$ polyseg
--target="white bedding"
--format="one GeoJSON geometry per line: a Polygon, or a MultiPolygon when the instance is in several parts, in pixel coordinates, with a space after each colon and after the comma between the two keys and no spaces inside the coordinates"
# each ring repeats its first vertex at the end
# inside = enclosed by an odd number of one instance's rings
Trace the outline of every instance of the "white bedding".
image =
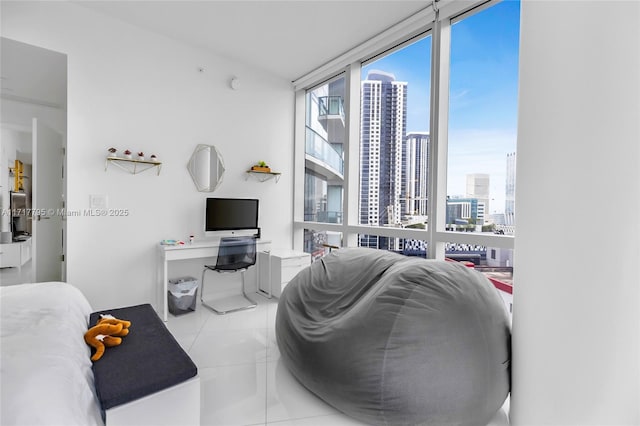
{"type": "Polygon", "coordinates": [[[69,284],[55,282],[0,287],[0,350],[1,392],[0,425],[103,425],[99,405],[95,395],[89,348],[82,337],[87,329],[89,315],[92,311],[88,302],[78,289],[69,284]]]}

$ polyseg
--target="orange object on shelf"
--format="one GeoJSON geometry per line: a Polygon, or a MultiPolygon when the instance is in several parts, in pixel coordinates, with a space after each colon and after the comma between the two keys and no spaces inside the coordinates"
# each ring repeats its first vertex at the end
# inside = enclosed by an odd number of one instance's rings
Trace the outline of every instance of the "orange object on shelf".
{"type": "Polygon", "coordinates": [[[251,167],[251,171],[262,172],[266,173],[270,173],[271,171],[271,169],[269,167],[253,166],[251,167]]]}

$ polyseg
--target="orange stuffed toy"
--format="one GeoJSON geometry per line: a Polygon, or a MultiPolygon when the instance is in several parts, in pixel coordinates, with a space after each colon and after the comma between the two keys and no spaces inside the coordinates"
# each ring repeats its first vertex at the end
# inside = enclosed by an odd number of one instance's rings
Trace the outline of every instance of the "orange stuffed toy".
{"type": "Polygon", "coordinates": [[[126,336],[129,332],[129,326],[132,324],[128,321],[117,319],[110,315],[101,315],[101,319],[85,333],[84,338],[87,344],[96,349],[95,353],[91,358],[92,361],[98,361],[103,355],[106,347],[112,347],[122,344],[122,336],[126,336]]]}
{"type": "Polygon", "coordinates": [[[98,320],[96,325],[103,324],[107,324],[116,325],[120,324],[123,326],[122,331],[114,335],[122,337],[125,336],[129,333],[129,327],[131,326],[131,322],[126,320],[121,320],[116,318],[109,314],[101,314],[100,317],[102,317],[98,320]]]}

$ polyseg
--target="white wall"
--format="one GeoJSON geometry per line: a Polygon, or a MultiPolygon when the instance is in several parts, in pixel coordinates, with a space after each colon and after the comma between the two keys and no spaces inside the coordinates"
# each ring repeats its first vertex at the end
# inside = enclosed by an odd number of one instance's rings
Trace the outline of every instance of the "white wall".
{"type": "Polygon", "coordinates": [[[68,54],[68,209],[81,211],[88,208],[91,193],[108,195],[109,208],[128,209],[129,217],[70,217],[68,223],[67,279],[82,290],[96,309],[155,301],[156,245],[164,238],[186,239],[190,233],[202,238],[204,200],[209,194],[197,192],[186,169],[187,160],[198,143],[215,144],[223,155],[227,171],[222,184],[213,196],[258,197],[261,201],[260,219],[264,238],[271,239],[275,247],[291,247],[293,116],[293,91],[288,82],[243,65],[103,16],[81,6],[64,2],[2,2],[2,36],[68,54]],[[158,155],[163,164],[160,176],[151,171],[132,176],[115,168],[104,171],[106,151],[110,146],[158,155]],[[264,160],[274,169],[283,173],[279,183],[245,180],[244,171],[258,160],[264,160]],[[228,83],[233,75],[242,80],[241,90],[230,90],[228,83]]]}
{"type": "Polygon", "coordinates": [[[640,123],[640,2],[545,2],[523,1],[522,7],[519,120],[517,170],[517,202],[518,219],[515,255],[513,334],[513,365],[511,419],[514,425],[607,425],[640,424],[640,123]]]}

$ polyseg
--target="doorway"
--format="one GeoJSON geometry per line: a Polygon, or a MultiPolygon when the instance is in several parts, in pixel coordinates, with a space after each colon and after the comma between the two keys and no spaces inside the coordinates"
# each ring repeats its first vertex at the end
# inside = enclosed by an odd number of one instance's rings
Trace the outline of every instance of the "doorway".
{"type": "Polygon", "coordinates": [[[0,93],[2,142],[0,152],[0,163],[2,167],[0,175],[0,206],[3,212],[0,228],[2,237],[0,255],[0,286],[27,282],[64,281],[66,277],[66,218],[64,214],[66,191],[67,76],[67,55],[2,37],[1,42],[1,67],[2,85],[0,93]],[[24,208],[12,210],[11,199],[26,198],[24,208]]]}

